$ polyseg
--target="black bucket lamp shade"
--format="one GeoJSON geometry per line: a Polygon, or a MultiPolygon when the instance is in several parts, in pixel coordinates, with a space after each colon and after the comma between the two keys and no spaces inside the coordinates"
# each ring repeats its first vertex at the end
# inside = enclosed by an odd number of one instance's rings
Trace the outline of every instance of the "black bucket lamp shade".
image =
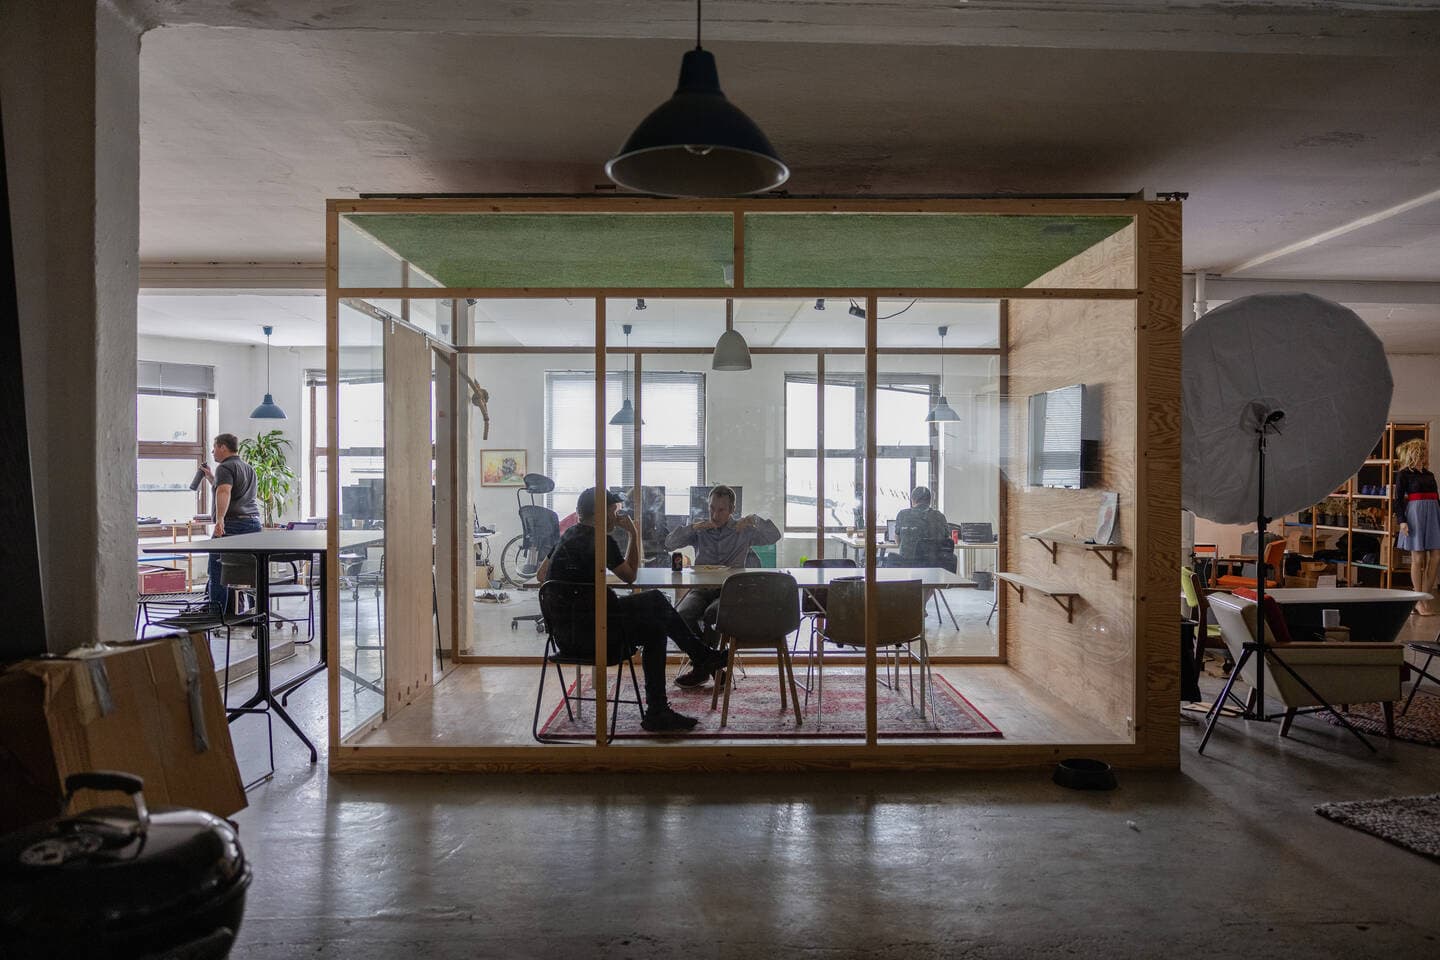
{"type": "Polygon", "coordinates": [[[619,186],[638,192],[675,197],[725,197],[755,194],[778,188],[788,180],[790,171],[758,126],[727,99],[721,90],[714,56],[700,47],[700,4],[697,0],[697,46],[683,55],[678,85],[672,97],[645,117],[615,155],[604,165],[607,176],[619,186]]]}
{"type": "MultiPolygon", "coordinates": [[[[630,397],[625,397],[622,402],[622,406],[608,421],[610,425],[633,426],[636,421],[634,408],[630,397]]],[[[629,381],[629,337],[632,330],[632,324],[623,324],[622,329],[626,339],[626,359],[625,382],[627,389],[629,381]]],[[[637,310],[644,307],[638,305],[644,301],[637,301],[637,310]]]]}
{"type": "Polygon", "coordinates": [[[746,371],[752,368],[750,351],[744,338],[733,326],[733,301],[726,299],[726,330],[717,341],[712,358],[712,369],[716,371],[746,371]]]}
{"type": "Polygon", "coordinates": [[[926,418],[926,422],[933,423],[958,422],[961,418],[949,404],[943,392],[944,388],[944,341],[948,331],[948,326],[939,326],[938,330],[941,350],[940,357],[940,385],[941,393],[935,406],[931,409],[926,418]]]}
{"type": "Polygon", "coordinates": [[[262,327],[266,340],[266,391],[262,402],[250,414],[250,419],[275,419],[282,420],[287,419],[287,415],[274,401],[270,389],[270,338],[273,333],[273,327],[268,325],[262,327]]]}

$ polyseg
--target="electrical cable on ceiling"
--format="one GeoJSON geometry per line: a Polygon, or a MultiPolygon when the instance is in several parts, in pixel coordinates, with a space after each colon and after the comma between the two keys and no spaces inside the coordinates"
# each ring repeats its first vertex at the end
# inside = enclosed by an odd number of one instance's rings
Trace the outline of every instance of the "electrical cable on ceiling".
{"type": "MultiPolygon", "coordinates": [[[[912,300],[904,308],[892,314],[878,317],[878,321],[888,320],[901,315],[909,310],[918,302],[918,298],[912,300]]],[[[850,311],[851,315],[863,318],[865,315],[864,310],[852,298],[850,301],[850,311]]],[[[818,305],[816,309],[822,309],[818,305]]]]}

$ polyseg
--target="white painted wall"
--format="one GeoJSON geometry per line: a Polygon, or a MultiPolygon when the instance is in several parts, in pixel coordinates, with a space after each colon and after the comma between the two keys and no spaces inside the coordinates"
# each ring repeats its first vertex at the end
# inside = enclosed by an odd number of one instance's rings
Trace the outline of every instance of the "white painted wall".
{"type": "MultiPolygon", "coordinates": [[[[1430,422],[1433,441],[1440,426],[1440,361],[1440,355],[1419,354],[1415,355],[1391,355],[1389,359],[1394,387],[1389,417],[1392,422],[1430,422]]],[[[1222,525],[1197,518],[1195,526],[1195,541],[1201,543],[1217,543],[1222,553],[1240,553],[1240,536],[1254,528],[1248,525],[1222,525]]],[[[1279,531],[1277,524],[1271,528],[1279,531]]]]}
{"type": "MultiPolygon", "coordinates": [[[[302,419],[305,414],[303,383],[305,369],[324,369],[324,349],[320,347],[271,348],[271,391],[275,401],[288,415],[285,421],[252,421],[248,415],[261,400],[265,391],[265,347],[189,339],[142,336],[138,338],[138,359],[211,365],[215,368],[216,401],[219,408],[219,431],[233,433],[242,438],[277,428],[291,443],[291,465],[303,485],[308,475],[308,436],[303,435],[302,419]]],[[[298,489],[295,501],[287,505],[282,519],[298,519],[298,489]]]]}

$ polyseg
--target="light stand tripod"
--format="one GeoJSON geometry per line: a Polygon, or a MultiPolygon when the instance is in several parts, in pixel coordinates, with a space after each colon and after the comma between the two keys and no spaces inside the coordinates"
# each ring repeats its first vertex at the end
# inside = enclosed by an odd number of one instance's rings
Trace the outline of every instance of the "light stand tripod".
{"type": "Polygon", "coordinates": [[[1252,656],[1258,658],[1252,702],[1241,715],[1241,719],[1267,721],[1277,716],[1267,714],[1265,708],[1265,680],[1267,665],[1277,666],[1290,676],[1319,704],[1319,708],[1329,712],[1373,753],[1376,749],[1359,731],[1284,660],[1266,640],[1265,589],[1267,573],[1265,559],[1265,534],[1270,518],[1265,516],[1265,461],[1268,433],[1280,434],[1278,425],[1285,415],[1282,410],[1272,410],[1258,401],[1253,401],[1248,409],[1254,417],[1258,460],[1257,531],[1256,619],[1255,640],[1244,644],[1241,655],[1232,668],[1221,694],[1215,701],[1207,717],[1207,726],[1197,751],[1202,754],[1220,717],[1223,705],[1230,699],[1233,686],[1252,656]]]}

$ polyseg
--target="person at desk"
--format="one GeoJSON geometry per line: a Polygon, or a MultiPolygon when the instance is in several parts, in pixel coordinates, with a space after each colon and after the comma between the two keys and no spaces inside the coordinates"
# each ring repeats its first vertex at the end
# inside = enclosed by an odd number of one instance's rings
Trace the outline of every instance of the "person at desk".
{"type": "MultiPolygon", "coordinates": [[[[212,451],[217,466],[212,471],[208,464],[201,464],[200,469],[214,485],[214,515],[216,519],[212,533],[213,538],[259,532],[261,528],[259,509],[256,499],[257,483],[254,469],[238,456],[238,438],[232,433],[220,433],[214,440],[212,451]]],[[[207,598],[210,614],[219,615],[224,611],[226,593],[221,574],[221,554],[211,552],[208,564],[207,598]]]]}
{"type": "MultiPolygon", "coordinates": [[[[1416,439],[1398,445],[1396,452],[1399,467],[1393,478],[1393,512],[1399,534],[1396,545],[1398,549],[1410,551],[1412,587],[1417,591],[1434,594],[1440,572],[1440,497],[1435,476],[1428,467],[1428,451],[1424,440],[1416,439]]],[[[1422,601],[1416,605],[1416,613],[1422,616],[1432,616],[1440,612],[1432,601],[1422,601]]]]}
{"type": "MultiPolygon", "coordinates": [[[[709,518],[675,529],[666,539],[665,546],[671,552],[687,546],[695,546],[695,564],[731,567],[746,567],[752,546],[773,544],[781,540],[781,532],[771,520],[752,514],[737,520],[732,519],[736,495],[729,486],[719,485],[711,490],[709,497],[709,518]]],[[[689,628],[704,638],[709,647],[719,647],[714,625],[718,611],[720,589],[691,589],[676,608],[689,628]]]]}
{"type": "Polygon", "coordinates": [[[948,521],[942,512],[932,507],[932,494],[928,487],[916,486],[910,494],[911,507],[898,511],[895,522],[897,549],[895,554],[886,558],[886,566],[941,566],[954,572],[957,565],[955,560],[948,521]]]}
{"type": "MultiPolygon", "coordinates": [[[[628,625],[624,641],[641,648],[647,705],[642,727],[650,732],[683,732],[694,728],[698,721],[671,709],[666,692],[666,660],[667,640],[672,640],[691,660],[693,668],[675,679],[678,686],[702,686],[725,663],[722,654],[706,647],[658,590],[646,590],[622,598],[609,591],[608,611],[624,618],[628,625]]],[[[594,546],[596,515],[596,490],[589,487],[578,496],[576,508],[577,522],[565,531],[556,547],[540,565],[537,576],[542,584],[551,578],[572,583],[594,583],[594,546]]],[[[640,564],[640,546],[633,518],[617,514],[621,497],[607,491],[605,511],[607,529],[618,527],[630,535],[624,556],[615,540],[607,536],[606,567],[625,583],[634,583],[640,564]]]]}

